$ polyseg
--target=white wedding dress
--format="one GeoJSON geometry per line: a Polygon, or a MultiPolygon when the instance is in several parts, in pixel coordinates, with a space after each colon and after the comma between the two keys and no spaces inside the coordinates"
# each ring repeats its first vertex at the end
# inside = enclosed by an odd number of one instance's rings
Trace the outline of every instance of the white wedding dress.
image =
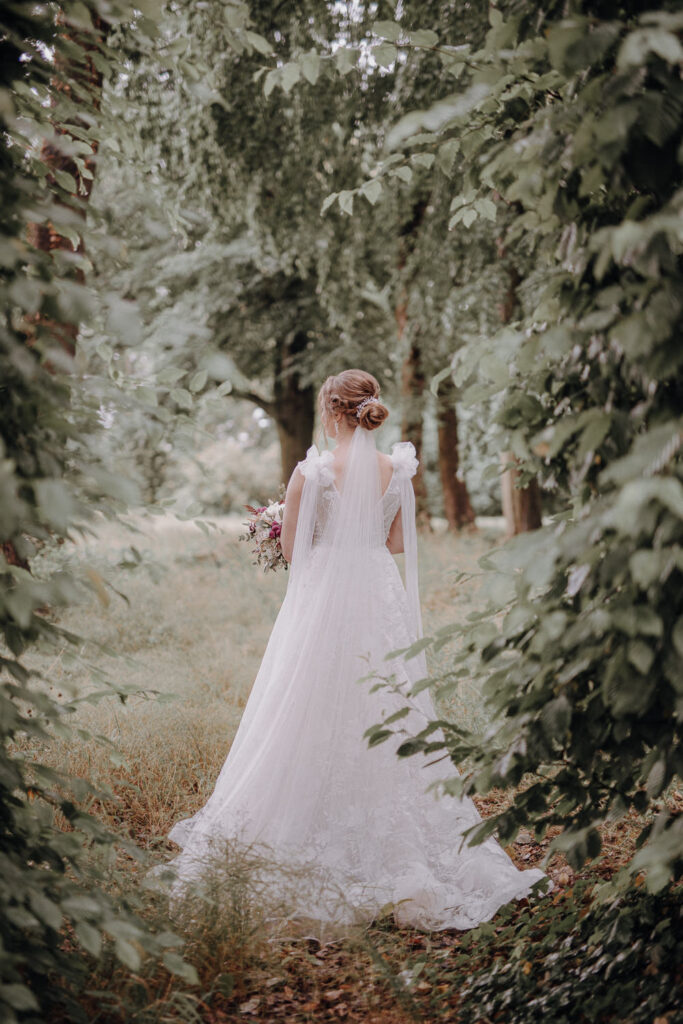
{"type": "MultiPolygon", "coordinates": [[[[412,478],[417,466],[413,444],[400,442],[392,447],[393,476],[382,495],[374,435],[358,426],[354,432],[342,485],[337,486],[331,467],[332,453],[311,448],[300,466],[304,481],[288,588],[237,733],[209,800],[194,817],[177,822],[168,835],[183,849],[166,867],[173,871],[172,894],[180,893],[186,883],[200,879],[217,841],[264,845],[279,862],[303,866],[306,882],[292,897],[291,914],[313,924],[325,937],[354,923],[368,922],[390,907],[398,924],[426,930],[468,929],[491,918],[501,905],[529,894],[533,884],[548,877],[539,869],[519,870],[493,837],[471,848],[461,840],[461,831],[483,820],[471,799],[426,793],[428,785],[456,771],[451,763],[429,764],[423,756],[396,757],[400,735],[369,749],[364,730],[406,705],[406,700],[387,686],[372,689],[371,670],[407,691],[427,674],[424,656],[385,660],[386,653],[409,646],[421,633],[412,478]],[[400,512],[404,531],[406,587],[385,543],[393,520],[400,512]]],[[[412,733],[437,715],[427,689],[410,698],[411,712],[399,723],[412,733]]]]}

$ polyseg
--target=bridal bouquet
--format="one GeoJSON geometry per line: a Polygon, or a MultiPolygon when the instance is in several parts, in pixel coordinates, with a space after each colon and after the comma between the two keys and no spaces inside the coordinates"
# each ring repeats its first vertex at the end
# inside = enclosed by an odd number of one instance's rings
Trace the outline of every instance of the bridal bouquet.
{"type": "Polygon", "coordinates": [[[266,573],[268,569],[276,570],[280,566],[287,568],[288,564],[282,553],[280,539],[285,501],[279,500],[257,508],[250,506],[245,506],[249,516],[248,521],[244,524],[247,528],[247,533],[240,536],[240,540],[250,541],[256,545],[251,549],[256,556],[255,564],[261,565],[266,573]]]}

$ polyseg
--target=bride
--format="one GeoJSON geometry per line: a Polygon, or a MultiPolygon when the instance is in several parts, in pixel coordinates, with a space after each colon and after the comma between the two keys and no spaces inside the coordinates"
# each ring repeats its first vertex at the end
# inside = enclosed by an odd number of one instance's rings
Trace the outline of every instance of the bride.
{"type": "Polygon", "coordinates": [[[389,907],[397,923],[427,930],[468,929],[491,918],[505,902],[528,895],[533,885],[547,876],[539,869],[518,870],[493,836],[474,848],[466,846],[460,833],[482,820],[472,801],[425,791],[442,776],[437,764],[395,756],[400,736],[369,749],[364,731],[409,704],[403,723],[412,732],[437,716],[427,689],[408,697],[411,687],[427,674],[424,656],[387,658],[386,653],[410,646],[422,633],[418,591],[414,493],[411,479],[418,465],[412,443],[394,443],[391,456],[377,452],[373,432],[388,416],[373,375],[349,369],[324,381],[319,397],[323,428],[337,439],[334,452],[310,449],[293,473],[287,489],[281,539],[283,553],[291,565],[288,587],[237,733],[209,800],[194,817],[177,822],[168,835],[183,849],[170,863],[176,895],[191,881],[200,879],[217,841],[264,845],[282,863],[298,864],[308,871],[306,886],[295,895],[291,914],[329,931],[372,920],[389,907]],[[392,554],[405,551],[405,588],[392,554]]]}

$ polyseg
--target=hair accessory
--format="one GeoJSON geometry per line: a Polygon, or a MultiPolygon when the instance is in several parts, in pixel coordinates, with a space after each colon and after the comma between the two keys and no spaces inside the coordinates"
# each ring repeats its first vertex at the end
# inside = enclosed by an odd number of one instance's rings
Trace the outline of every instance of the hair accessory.
{"type": "Polygon", "coordinates": [[[360,418],[360,414],[363,408],[369,404],[379,402],[379,398],[372,396],[364,399],[360,402],[356,409],[356,415],[359,420],[360,418]]]}

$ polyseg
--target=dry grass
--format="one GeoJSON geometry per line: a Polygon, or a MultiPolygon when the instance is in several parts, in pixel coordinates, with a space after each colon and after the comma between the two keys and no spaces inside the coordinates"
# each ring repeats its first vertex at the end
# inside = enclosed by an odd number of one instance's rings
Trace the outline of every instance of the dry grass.
{"type": "MultiPolygon", "coordinates": [[[[68,644],[56,658],[53,652],[32,655],[28,663],[47,676],[52,694],[81,701],[72,722],[113,743],[113,750],[92,739],[76,744],[57,740],[44,755],[49,762],[96,784],[110,783],[119,800],[97,809],[144,847],[159,847],[176,819],[194,813],[208,799],[237,727],[287,583],[285,573],[265,575],[251,563],[247,546],[238,542],[239,519],[225,517],[207,536],[189,522],[139,517],[134,525],[145,533],[129,534],[121,527],[105,523],[96,537],[45,555],[36,572],[58,560],[84,579],[95,571],[104,583],[108,606],[91,590],[84,590],[83,601],[57,616],[59,624],[90,639],[76,655],[68,644]],[[124,704],[112,697],[88,703],[102,688],[102,674],[132,691],[124,704]],[[129,550],[136,547],[140,561],[134,561],[129,550]]],[[[475,570],[477,558],[491,545],[488,535],[468,534],[459,539],[437,534],[423,540],[421,576],[425,628],[429,631],[470,610],[476,595],[476,580],[458,586],[444,564],[467,572],[475,570]]],[[[458,693],[449,699],[449,711],[470,726],[483,716],[479,695],[464,681],[458,693]]]]}
{"type": "MultiPolygon", "coordinates": [[[[165,837],[175,821],[198,810],[209,797],[238,725],[286,585],[285,574],[264,576],[251,562],[246,544],[238,544],[239,519],[224,519],[206,535],[191,523],[139,516],[133,535],[119,526],[104,523],[96,536],[42,555],[44,568],[66,563],[78,576],[98,581],[99,595],[84,588],[82,601],[56,617],[59,624],[91,639],[82,649],[33,653],[30,664],[45,675],[52,694],[79,699],[75,724],[106,740],[63,741],[57,738],[41,759],[113,790],[112,799],[91,802],[90,810],[132,839],[158,861],[174,848],[165,837]],[[104,675],[131,692],[124,703],[115,698],[96,699],[104,675]]],[[[274,914],[266,892],[258,883],[258,857],[232,855],[216,872],[212,889],[176,908],[172,921],[162,900],[151,892],[144,912],[158,928],[172,927],[186,939],[186,958],[197,967],[201,985],[189,989],[165,970],[151,966],[134,978],[108,957],[97,967],[92,986],[109,991],[112,1004],[102,1020],[150,1023],[154,1021],[358,1021],[391,1024],[423,1018],[399,975],[415,950],[434,950],[434,956],[448,957],[458,935],[423,936],[381,921],[365,932],[325,945],[295,937],[274,943],[267,924],[274,914]]],[[[466,615],[482,600],[478,576],[456,583],[455,572],[477,573],[477,558],[501,538],[494,524],[475,534],[427,536],[421,541],[421,589],[426,632],[466,615]]],[[[448,701],[447,712],[469,727],[479,728],[486,718],[479,693],[465,679],[448,701]]],[[[631,856],[637,823],[627,817],[604,828],[608,871],[631,856]]],[[[122,896],[138,890],[144,866],[121,852],[111,871],[110,888],[122,896]]],[[[524,834],[507,851],[521,869],[541,862],[553,832],[540,844],[524,834]]],[[[571,885],[574,875],[558,855],[550,863],[549,873],[562,888],[571,885]]],[[[494,792],[476,801],[483,816],[502,809],[510,796],[494,792]]]]}

